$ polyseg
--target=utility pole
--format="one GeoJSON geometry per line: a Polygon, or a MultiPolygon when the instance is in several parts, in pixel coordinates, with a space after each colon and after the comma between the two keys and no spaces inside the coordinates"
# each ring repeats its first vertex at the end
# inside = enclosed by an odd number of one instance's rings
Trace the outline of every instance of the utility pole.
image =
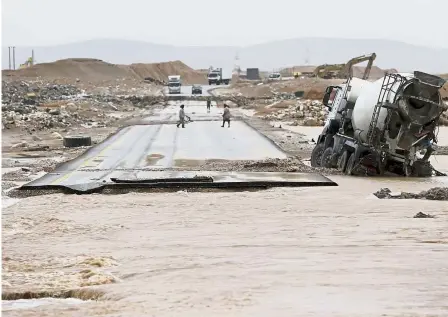
{"type": "Polygon", "coordinates": [[[15,56],[15,46],[12,47],[13,51],[13,69],[15,70],[16,69],[15,56]]]}
{"type": "Polygon", "coordinates": [[[32,59],[31,66],[34,66],[35,62],[34,49],[32,51],[32,59]]]}
{"type": "Polygon", "coordinates": [[[8,47],[8,51],[9,63],[9,70],[11,70],[11,47],[8,47]]]}

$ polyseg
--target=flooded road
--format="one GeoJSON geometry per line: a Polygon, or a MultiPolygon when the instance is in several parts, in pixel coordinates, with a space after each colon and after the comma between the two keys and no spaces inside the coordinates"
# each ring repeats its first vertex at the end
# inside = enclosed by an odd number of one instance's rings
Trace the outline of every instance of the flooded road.
{"type": "Polygon", "coordinates": [[[341,186],[324,188],[281,188],[256,192],[192,192],[110,195],[67,195],[59,194],[26,198],[3,211],[3,292],[35,291],[85,288],[106,292],[100,301],[88,301],[79,305],[64,305],[50,302],[21,309],[3,309],[4,316],[289,316],[447,316],[448,274],[447,266],[448,236],[446,229],[448,214],[447,202],[416,200],[378,200],[371,194],[384,186],[394,191],[418,191],[448,184],[446,176],[428,180],[331,177],[341,186]],[[435,219],[413,219],[419,211],[434,215],[435,219]]]}

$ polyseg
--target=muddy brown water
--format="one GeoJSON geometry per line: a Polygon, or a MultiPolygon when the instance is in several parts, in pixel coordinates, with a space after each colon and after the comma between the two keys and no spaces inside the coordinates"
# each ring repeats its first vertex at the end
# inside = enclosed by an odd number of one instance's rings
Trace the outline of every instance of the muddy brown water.
{"type": "Polygon", "coordinates": [[[67,195],[59,194],[26,198],[2,211],[3,265],[3,293],[27,291],[76,289],[85,285],[105,293],[101,300],[72,305],[50,302],[44,305],[3,311],[5,316],[277,316],[447,316],[448,279],[447,274],[448,234],[447,230],[448,202],[416,200],[378,200],[371,194],[384,186],[396,191],[414,192],[448,184],[448,178],[442,177],[421,180],[396,178],[390,179],[331,176],[340,186],[315,188],[280,188],[254,192],[135,193],[120,195],[67,195]],[[432,219],[413,219],[419,211],[436,216],[432,219]]]}

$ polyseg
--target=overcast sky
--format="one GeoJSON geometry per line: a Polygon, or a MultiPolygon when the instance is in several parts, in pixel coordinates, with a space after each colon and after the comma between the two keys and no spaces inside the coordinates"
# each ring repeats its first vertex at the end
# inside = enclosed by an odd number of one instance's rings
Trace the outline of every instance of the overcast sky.
{"type": "Polygon", "coordinates": [[[247,45],[276,40],[301,37],[375,38],[398,40],[419,45],[448,48],[448,29],[447,24],[448,0],[235,0],[75,0],[2,0],[2,46],[30,46],[51,45],[100,38],[110,38],[131,39],[163,44],[186,45],[247,45]]]}

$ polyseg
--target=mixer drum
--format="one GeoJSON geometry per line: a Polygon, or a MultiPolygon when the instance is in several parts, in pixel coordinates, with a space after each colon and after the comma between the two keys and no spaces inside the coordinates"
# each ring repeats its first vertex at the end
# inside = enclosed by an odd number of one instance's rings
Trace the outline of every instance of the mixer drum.
{"type": "MultiPolygon", "coordinates": [[[[443,110],[439,106],[441,99],[438,87],[423,84],[416,80],[412,80],[413,74],[399,74],[409,80],[403,83],[396,82],[386,95],[383,101],[389,103],[393,103],[396,109],[391,111],[391,115],[387,129],[390,139],[396,139],[397,146],[403,149],[409,149],[417,139],[415,135],[420,131],[422,127],[430,123],[440,115],[443,110]]],[[[356,102],[352,116],[352,123],[355,130],[355,133],[362,142],[367,142],[367,134],[375,106],[378,102],[379,97],[383,83],[383,77],[369,85],[364,86],[356,102]]],[[[383,130],[388,111],[387,108],[381,108],[376,127],[383,130]]]]}

